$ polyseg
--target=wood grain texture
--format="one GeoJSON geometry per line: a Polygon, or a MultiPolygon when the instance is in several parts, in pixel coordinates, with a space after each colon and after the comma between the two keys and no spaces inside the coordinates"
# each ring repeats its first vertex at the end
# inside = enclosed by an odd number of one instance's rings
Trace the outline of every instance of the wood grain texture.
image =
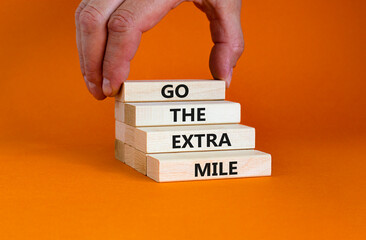
{"type": "Polygon", "coordinates": [[[121,141],[116,139],[115,142],[115,153],[116,159],[117,159],[123,162],[127,165],[133,168],[139,172],[145,175],[146,175],[146,173],[147,155],[144,153],[125,143],[121,141]]]}
{"type": "Polygon", "coordinates": [[[133,168],[134,168],[134,159],[135,149],[131,146],[127,144],[124,143],[124,147],[125,151],[124,152],[124,156],[125,164],[133,168]]]}
{"type": "Polygon", "coordinates": [[[221,151],[199,152],[172,153],[156,154],[149,154],[147,158],[147,176],[158,182],[184,181],[195,180],[217,179],[230,178],[252,177],[263,176],[271,176],[271,155],[269,154],[254,150],[236,150],[234,151],[221,151]]]}
{"type": "Polygon", "coordinates": [[[186,80],[151,80],[145,81],[137,80],[124,82],[121,92],[116,96],[115,100],[122,102],[141,102],[164,101],[185,101],[208,100],[225,100],[225,82],[220,80],[186,80]]]}
{"type": "Polygon", "coordinates": [[[121,122],[125,122],[125,110],[124,108],[125,106],[126,105],[121,102],[117,101],[115,101],[115,109],[114,113],[115,115],[115,119],[121,122]]]}
{"type": "Polygon", "coordinates": [[[255,148],[255,129],[244,125],[236,124],[204,125],[175,126],[153,127],[135,127],[116,121],[115,126],[116,138],[132,146],[140,151],[147,153],[181,152],[194,151],[222,150],[251,149],[255,148]]]}
{"type": "Polygon", "coordinates": [[[136,149],[134,149],[134,169],[141,173],[145,175],[147,174],[147,154],[140,151],[136,149]]]}
{"type": "Polygon", "coordinates": [[[125,161],[125,150],[124,143],[121,141],[116,139],[115,142],[115,158],[124,163],[125,161]]]}
{"type": "Polygon", "coordinates": [[[241,119],[241,111],[240,104],[238,103],[227,101],[208,101],[186,102],[161,102],[139,103],[123,103],[116,101],[115,114],[117,120],[132,126],[155,126],[188,125],[211,124],[218,124],[239,123],[241,119]]]}

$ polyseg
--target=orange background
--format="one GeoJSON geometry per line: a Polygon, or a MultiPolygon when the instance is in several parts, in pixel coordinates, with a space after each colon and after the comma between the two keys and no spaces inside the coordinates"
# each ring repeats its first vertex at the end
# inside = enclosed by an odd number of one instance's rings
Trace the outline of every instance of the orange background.
{"type": "MultiPolygon", "coordinates": [[[[87,92],[80,72],[75,41],[74,17],[77,1],[14,0],[2,2],[0,10],[0,52],[1,56],[0,133],[0,239],[135,239],[139,238],[162,239],[366,239],[365,223],[366,211],[365,196],[366,147],[365,0],[345,0],[299,1],[283,0],[243,1],[242,19],[246,49],[234,72],[233,81],[226,95],[229,100],[240,102],[243,108],[243,123],[257,129],[257,149],[271,153],[273,157],[273,177],[158,184],[114,159],[114,119],[113,98],[99,103],[87,92]]],[[[141,45],[131,67],[130,79],[209,78],[208,59],[211,44],[207,18],[190,3],[184,3],[173,11],[154,29],[144,34],[141,45]]]]}

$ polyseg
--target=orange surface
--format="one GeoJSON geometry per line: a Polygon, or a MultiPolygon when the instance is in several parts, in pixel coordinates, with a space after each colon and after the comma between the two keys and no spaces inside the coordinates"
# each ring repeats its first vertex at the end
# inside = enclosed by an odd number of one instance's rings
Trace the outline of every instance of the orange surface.
{"type": "MultiPolygon", "coordinates": [[[[288,0],[243,1],[243,24],[246,43],[245,52],[234,72],[233,81],[227,95],[228,99],[240,102],[243,107],[243,123],[257,128],[257,148],[273,155],[273,177],[158,184],[114,159],[114,119],[112,98],[102,102],[95,101],[87,91],[80,73],[76,49],[73,14],[78,1],[14,0],[3,2],[0,11],[0,52],[1,56],[0,135],[0,239],[258,239],[366,239],[366,208],[365,199],[366,143],[365,0],[292,1],[288,0]]],[[[189,78],[210,78],[208,58],[211,45],[207,19],[190,3],[184,3],[173,11],[155,28],[144,35],[138,52],[132,64],[130,79],[189,78]]]]}

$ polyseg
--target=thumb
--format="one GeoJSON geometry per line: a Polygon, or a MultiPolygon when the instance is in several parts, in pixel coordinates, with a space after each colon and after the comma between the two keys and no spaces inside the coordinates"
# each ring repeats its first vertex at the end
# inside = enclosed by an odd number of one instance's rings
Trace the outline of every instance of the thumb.
{"type": "Polygon", "coordinates": [[[229,86],[231,81],[233,70],[244,49],[244,43],[240,20],[241,6],[241,0],[212,1],[208,0],[203,0],[201,1],[195,2],[196,6],[205,12],[210,22],[211,35],[214,45],[211,51],[209,64],[212,75],[216,79],[221,79],[226,81],[227,87],[229,86]]]}

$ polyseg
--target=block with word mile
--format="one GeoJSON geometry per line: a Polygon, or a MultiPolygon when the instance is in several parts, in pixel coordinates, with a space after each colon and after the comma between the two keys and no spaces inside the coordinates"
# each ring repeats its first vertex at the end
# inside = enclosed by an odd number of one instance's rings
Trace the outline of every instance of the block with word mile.
{"type": "Polygon", "coordinates": [[[208,100],[225,100],[225,82],[220,80],[157,80],[134,81],[128,81],[124,82],[120,93],[116,97],[116,101],[127,102],[143,102],[166,101],[185,101],[208,100]]]}
{"type": "Polygon", "coordinates": [[[117,101],[115,103],[115,118],[120,121],[132,126],[152,126],[185,125],[210,124],[239,123],[241,119],[241,111],[240,104],[238,103],[227,101],[208,101],[186,102],[160,102],[138,103],[124,103],[117,101]]]}
{"type": "Polygon", "coordinates": [[[115,126],[116,139],[122,141],[143,152],[148,153],[180,152],[187,151],[229,150],[240,149],[253,149],[255,146],[255,129],[244,125],[236,124],[232,124],[185,126],[144,127],[133,127],[121,122],[116,121],[115,126]]]}
{"type": "Polygon", "coordinates": [[[193,180],[219,179],[228,178],[254,177],[261,176],[271,176],[271,155],[269,154],[254,150],[233,150],[228,151],[218,151],[196,152],[171,153],[153,154],[147,154],[147,176],[158,182],[186,181],[193,180]]]}

